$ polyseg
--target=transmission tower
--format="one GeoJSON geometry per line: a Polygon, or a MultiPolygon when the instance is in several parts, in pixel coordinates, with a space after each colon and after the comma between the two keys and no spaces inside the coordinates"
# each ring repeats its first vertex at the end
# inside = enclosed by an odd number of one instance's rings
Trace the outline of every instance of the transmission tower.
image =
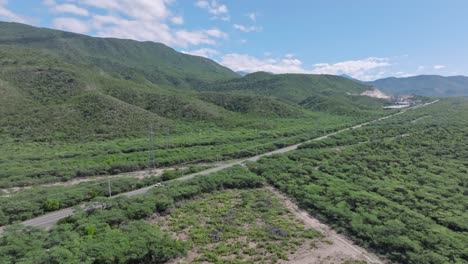
{"type": "Polygon", "coordinates": [[[149,127],[148,136],[149,140],[148,144],[148,167],[151,174],[151,172],[155,165],[155,158],[154,147],[153,132],[153,128],[151,124],[149,127]]]}

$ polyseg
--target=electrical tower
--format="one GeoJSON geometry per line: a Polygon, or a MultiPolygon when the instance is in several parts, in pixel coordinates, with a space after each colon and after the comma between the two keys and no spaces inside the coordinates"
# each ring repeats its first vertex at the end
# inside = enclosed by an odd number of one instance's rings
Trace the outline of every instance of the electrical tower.
{"type": "Polygon", "coordinates": [[[154,147],[153,132],[153,128],[151,124],[149,127],[148,135],[149,139],[148,146],[148,167],[151,174],[151,172],[155,165],[155,158],[154,147]]]}

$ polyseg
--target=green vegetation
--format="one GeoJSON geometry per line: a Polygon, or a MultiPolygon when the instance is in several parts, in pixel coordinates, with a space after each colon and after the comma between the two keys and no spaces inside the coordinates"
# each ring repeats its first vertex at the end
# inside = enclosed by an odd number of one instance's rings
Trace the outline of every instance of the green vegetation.
{"type": "Polygon", "coordinates": [[[32,48],[56,55],[73,64],[93,65],[92,69],[101,69],[123,79],[142,80],[146,79],[152,82],[166,84],[173,86],[186,87],[187,83],[238,77],[236,73],[206,58],[182,54],[160,43],[144,42],[107,38],[96,38],[78,34],[43,28],[38,28],[22,24],[0,22],[0,44],[21,47],[32,48]]]}
{"type": "Polygon", "coordinates": [[[210,168],[205,166],[191,166],[186,168],[171,170],[167,170],[160,176],[151,176],[141,179],[129,177],[122,177],[111,179],[86,182],[68,186],[37,186],[0,197],[0,226],[27,220],[43,214],[65,208],[72,207],[81,203],[95,199],[99,197],[109,197],[109,183],[111,186],[111,195],[115,195],[148,186],[174,179],[190,174],[198,172],[210,168]]]}
{"type": "MultiPolygon", "coordinates": [[[[51,143],[33,142],[18,142],[11,139],[0,142],[0,187],[9,187],[68,180],[77,177],[112,174],[138,170],[148,168],[148,137],[107,140],[100,142],[55,142],[51,143]]],[[[260,121],[240,127],[229,129],[221,129],[217,127],[198,125],[194,125],[191,131],[182,132],[175,135],[162,135],[158,134],[154,135],[155,145],[156,166],[161,167],[177,164],[205,162],[245,157],[309,139],[340,128],[351,125],[350,121],[336,116],[321,114],[299,119],[275,119],[260,121]]]]}
{"type": "Polygon", "coordinates": [[[238,158],[292,143],[371,118],[384,112],[378,110],[386,102],[356,95],[370,87],[337,76],[252,74],[242,78],[228,69],[204,58],[179,53],[161,44],[127,40],[95,38],[77,34],[33,27],[15,23],[0,23],[0,188],[22,186],[57,181],[63,181],[73,178],[138,170],[147,167],[148,147],[148,127],[153,127],[157,144],[157,167],[181,163],[238,158]]]}
{"type": "MultiPolygon", "coordinates": [[[[9,226],[0,238],[0,263],[161,263],[185,255],[188,250],[196,250],[198,262],[274,262],[285,259],[303,242],[318,237],[316,231],[306,230],[266,191],[257,189],[266,181],[297,200],[299,205],[364,246],[368,247],[397,263],[468,263],[468,178],[468,99],[446,100],[319,141],[312,141],[294,152],[265,158],[249,165],[251,172],[241,166],[183,182],[171,180],[199,169],[195,167],[179,171],[167,171],[160,177],[113,179],[112,192],[116,194],[164,181],[164,185],[153,189],[147,194],[130,198],[107,199],[107,182],[84,183],[72,186],[34,187],[0,198],[0,225],[10,224],[52,211],[90,201],[85,211],[77,208],[78,213],[62,221],[49,232],[27,227],[9,226]],[[174,238],[186,234],[188,242],[174,238]],[[158,219],[154,225],[142,220],[158,219]]],[[[126,40],[96,38],[13,23],[0,23],[0,188],[34,185],[96,175],[109,175],[148,168],[148,127],[153,128],[156,163],[157,167],[240,158],[305,141],[358,123],[393,113],[381,110],[387,101],[359,95],[371,87],[339,76],[319,75],[255,73],[242,77],[208,59],[179,53],[161,44],[126,40]]]]}
{"type": "Polygon", "coordinates": [[[275,263],[278,259],[287,260],[289,255],[296,252],[301,245],[310,244],[312,239],[320,238],[321,234],[314,230],[305,230],[301,222],[284,207],[279,200],[266,189],[256,189],[252,190],[235,190],[221,191],[204,195],[193,200],[185,202],[178,206],[167,216],[155,218],[154,223],[163,230],[171,231],[174,237],[183,237],[193,244],[195,258],[183,260],[192,263],[275,263]]]}
{"type": "Polygon", "coordinates": [[[262,72],[258,72],[239,78],[228,80],[222,80],[207,84],[198,89],[228,93],[241,94],[259,95],[275,97],[291,104],[298,105],[306,109],[317,111],[321,111],[344,115],[353,116],[365,114],[368,111],[374,111],[379,109],[388,102],[381,100],[367,97],[359,96],[362,92],[372,88],[359,82],[355,82],[343,77],[328,75],[317,75],[289,74],[275,75],[262,72]]]}
{"type": "Polygon", "coordinates": [[[338,230],[348,234],[361,244],[387,256],[390,260],[399,263],[464,263],[468,261],[467,211],[468,175],[467,151],[468,147],[468,100],[460,99],[445,100],[427,107],[417,109],[391,119],[383,120],[364,128],[343,133],[320,142],[313,142],[292,153],[263,159],[257,163],[251,165],[251,169],[268,180],[273,185],[296,199],[300,206],[308,210],[313,214],[331,224],[338,230]]]}
{"type": "Polygon", "coordinates": [[[243,188],[255,188],[261,186],[262,179],[240,167],[236,167],[219,173],[183,182],[175,182],[168,186],[158,188],[145,195],[129,198],[121,197],[114,199],[96,200],[94,209],[76,214],[61,222],[48,233],[36,228],[13,226],[7,228],[0,238],[0,263],[145,263],[162,263],[182,255],[191,247],[191,243],[174,239],[156,227],[140,220],[150,217],[155,213],[164,213],[173,207],[175,203],[186,199],[190,199],[204,193],[208,193],[223,189],[243,188]]]}
{"type": "MultiPolygon", "coordinates": [[[[0,263],[164,263],[171,259],[184,256],[188,250],[195,250],[198,255],[194,262],[231,263],[274,263],[281,259],[287,260],[289,255],[295,253],[298,247],[310,243],[322,236],[314,230],[308,230],[283,207],[278,199],[266,189],[255,189],[262,186],[263,179],[238,166],[217,173],[183,182],[172,182],[154,189],[147,194],[130,198],[120,197],[113,199],[95,199],[86,211],[82,211],[62,221],[49,232],[29,227],[9,226],[0,238],[0,263]],[[154,222],[148,224],[144,219],[154,222]]],[[[54,206],[55,201],[49,200],[46,204],[54,206]]]]}

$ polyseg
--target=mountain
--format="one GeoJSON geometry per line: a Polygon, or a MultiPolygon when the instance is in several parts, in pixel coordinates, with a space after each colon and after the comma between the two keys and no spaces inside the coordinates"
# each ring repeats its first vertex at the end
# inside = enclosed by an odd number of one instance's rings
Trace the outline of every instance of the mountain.
{"type": "Polygon", "coordinates": [[[371,82],[366,83],[380,89],[384,92],[392,94],[413,94],[427,96],[440,96],[445,97],[464,96],[468,96],[468,77],[464,76],[453,76],[447,77],[435,75],[422,75],[403,78],[397,78],[393,77],[381,79],[371,82]]]}
{"type": "Polygon", "coordinates": [[[366,96],[361,96],[365,91],[374,90],[371,86],[357,82],[343,77],[332,75],[296,74],[274,74],[263,72],[256,72],[241,78],[217,81],[207,84],[199,89],[206,91],[210,91],[248,95],[260,95],[277,98],[286,103],[298,105],[304,108],[315,111],[323,111],[332,112],[336,114],[349,114],[367,110],[375,109],[387,103],[386,100],[379,99],[366,96]]]}
{"type": "Polygon", "coordinates": [[[340,74],[342,75],[338,75],[340,76],[351,80],[359,83],[366,83],[358,79],[352,77],[346,74],[340,74]]]}
{"type": "Polygon", "coordinates": [[[218,64],[207,58],[180,53],[160,43],[108,38],[97,38],[79,34],[43,28],[39,28],[17,23],[10,23],[0,22],[0,45],[12,45],[16,47],[33,48],[58,56],[68,63],[92,65],[105,71],[110,72],[115,76],[137,81],[148,80],[154,83],[169,85],[176,87],[186,87],[201,81],[207,81],[239,77],[236,73],[225,67],[218,64]]]}
{"type": "Polygon", "coordinates": [[[152,125],[156,132],[192,129],[194,125],[217,126],[233,126],[252,123],[248,120],[259,118],[298,118],[314,111],[351,115],[382,107],[385,101],[359,95],[372,87],[342,77],[327,75],[286,74],[278,75],[260,72],[240,77],[237,73],[206,58],[184,54],[158,43],[95,37],[13,23],[0,22],[0,138],[11,138],[15,140],[50,141],[103,140],[127,137],[140,137],[146,135],[148,126],[152,125]]]}
{"type": "Polygon", "coordinates": [[[236,71],[236,73],[243,77],[249,74],[249,72],[241,71],[236,71]]]}
{"type": "Polygon", "coordinates": [[[0,137],[22,138],[37,141],[85,139],[89,137],[103,139],[145,135],[149,124],[153,124],[155,130],[172,130],[181,122],[199,120],[218,122],[227,119],[234,119],[236,113],[227,110],[212,103],[199,99],[197,93],[193,88],[197,84],[216,80],[238,78],[237,74],[209,59],[180,53],[162,44],[149,42],[89,37],[83,35],[13,23],[0,23],[0,137]]]}

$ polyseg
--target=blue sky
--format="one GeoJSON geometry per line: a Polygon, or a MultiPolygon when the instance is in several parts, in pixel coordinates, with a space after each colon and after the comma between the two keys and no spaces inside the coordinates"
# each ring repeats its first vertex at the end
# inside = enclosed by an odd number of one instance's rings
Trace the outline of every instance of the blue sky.
{"type": "Polygon", "coordinates": [[[366,0],[235,0],[36,0],[0,0],[0,20],[21,22],[37,26],[53,28],[102,37],[128,38],[142,41],[146,40],[164,43],[180,51],[210,58],[237,71],[251,72],[260,70],[278,73],[292,72],[311,73],[346,74],[359,79],[368,80],[390,76],[400,77],[423,74],[458,75],[468,75],[468,0],[396,0],[388,1],[366,0]]]}

